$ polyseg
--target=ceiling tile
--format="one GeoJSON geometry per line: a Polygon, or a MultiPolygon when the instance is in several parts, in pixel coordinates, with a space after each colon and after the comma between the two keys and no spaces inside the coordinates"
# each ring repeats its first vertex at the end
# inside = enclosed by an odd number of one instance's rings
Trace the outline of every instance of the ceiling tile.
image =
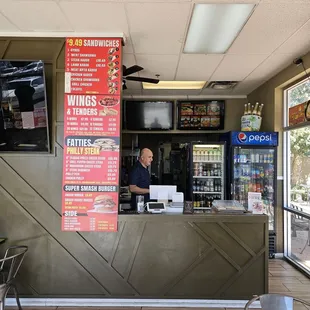
{"type": "Polygon", "coordinates": [[[129,67],[136,64],[136,62],[134,54],[123,54],[123,65],[126,65],[124,66],[129,67]]]}
{"type": "Polygon", "coordinates": [[[251,73],[248,77],[249,79],[254,80],[262,80],[260,79],[268,80],[279,72],[284,69],[291,64],[295,57],[291,54],[281,54],[275,53],[269,57],[251,73]]]}
{"type": "Polygon", "coordinates": [[[262,80],[264,79],[256,80],[247,79],[239,83],[232,91],[232,94],[237,95],[247,95],[256,89],[266,81],[262,80]]]}
{"type": "Polygon", "coordinates": [[[225,55],[200,55],[186,54],[182,54],[179,63],[177,71],[176,80],[197,80],[208,81],[210,77],[225,55]]]}
{"type": "MultiPolygon", "coordinates": [[[[165,2],[174,3],[190,2],[193,0],[113,0],[113,2],[126,3],[142,3],[140,2],[147,3],[167,3],[165,2]]],[[[111,2],[111,0],[91,0],[93,2],[111,2]]],[[[68,1],[77,1],[75,0],[54,0],[59,2],[68,1]]],[[[90,0],[80,0],[83,2],[89,2],[90,0]]],[[[36,0],[39,1],[43,1],[41,0],[36,0]]]]}
{"type": "Polygon", "coordinates": [[[257,66],[261,64],[263,60],[267,58],[268,55],[226,55],[221,63],[209,80],[215,81],[213,80],[222,81],[241,81],[253,71],[257,66]]]}
{"type": "Polygon", "coordinates": [[[133,54],[134,52],[132,42],[130,37],[129,36],[125,36],[125,45],[123,47],[123,52],[126,53],[133,54]]]}
{"type": "Polygon", "coordinates": [[[94,2],[90,1],[86,2],[76,1],[63,1],[58,3],[68,18],[75,31],[80,32],[92,32],[111,33],[115,32],[116,33],[123,32],[128,34],[128,28],[125,11],[124,4],[120,3],[94,2]],[[85,12],[90,12],[90,14],[85,14],[85,12]]]}
{"type": "Polygon", "coordinates": [[[281,3],[298,4],[302,4],[309,3],[309,0],[261,0],[261,3],[281,3]]]}
{"type": "Polygon", "coordinates": [[[215,0],[217,1],[211,0],[194,0],[191,2],[198,3],[207,3],[214,4],[216,1],[216,4],[221,3],[226,4],[249,4],[247,3],[254,4],[252,3],[257,4],[262,0],[215,0]]]}
{"type": "Polygon", "coordinates": [[[285,42],[276,50],[276,53],[289,53],[293,54],[297,57],[301,55],[303,55],[310,50],[310,42],[309,38],[310,28],[310,21],[309,21],[292,36],[285,42]]]}
{"type": "Polygon", "coordinates": [[[179,54],[184,39],[187,22],[190,17],[191,5],[188,3],[127,3],[126,5],[127,13],[131,36],[133,42],[135,53],[148,54],[179,54]]]}
{"type": "Polygon", "coordinates": [[[19,30],[17,26],[10,22],[6,17],[1,14],[0,15],[0,29],[1,29],[0,31],[3,32],[17,31],[19,30]]]}
{"type": "Polygon", "coordinates": [[[201,90],[143,90],[143,95],[148,96],[148,95],[157,96],[180,96],[195,95],[199,95],[200,91],[201,90]]]}
{"type": "Polygon", "coordinates": [[[286,40],[310,18],[310,2],[307,4],[300,4],[296,5],[291,3],[273,3],[259,4],[243,29],[227,53],[230,54],[247,53],[258,54],[271,53],[286,40]]]}
{"type": "Polygon", "coordinates": [[[56,2],[52,1],[27,1],[17,0],[15,1],[1,1],[1,12],[18,27],[23,31],[73,31],[69,23],[66,19],[60,8],[56,2]]]}
{"type": "Polygon", "coordinates": [[[174,80],[178,60],[178,56],[174,55],[146,55],[136,54],[137,64],[143,67],[145,69],[138,74],[145,77],[156,78],[156,74],[160,75],[159,80],[174,80]]]}

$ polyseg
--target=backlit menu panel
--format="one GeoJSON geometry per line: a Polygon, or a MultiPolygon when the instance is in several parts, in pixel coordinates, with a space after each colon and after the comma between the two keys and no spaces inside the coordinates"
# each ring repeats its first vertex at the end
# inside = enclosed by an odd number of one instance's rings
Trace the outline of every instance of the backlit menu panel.
{"type": "Polygon", "coordinates": [[[64,148],[63,171],[62,218],[62,231],[117,231],[118,199],[119,164],[120,128],[120,111],[121,63],[121,38],[67,38],[66,43],[64,118],[64,148]]]}

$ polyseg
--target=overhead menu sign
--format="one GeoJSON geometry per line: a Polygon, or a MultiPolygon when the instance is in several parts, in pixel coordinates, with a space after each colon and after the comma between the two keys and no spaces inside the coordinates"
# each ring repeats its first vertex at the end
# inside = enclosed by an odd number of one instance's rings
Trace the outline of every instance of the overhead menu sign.
{"type": "Polygon", "coordinates": [[[65,87],[64,110],[64,145],[63,168],[62,215],[62,231],[117,231],[119,167],[120,123],[120,93],[122,85],[121,80],[121,38],[67,38],[65,56],[65,87]]]}

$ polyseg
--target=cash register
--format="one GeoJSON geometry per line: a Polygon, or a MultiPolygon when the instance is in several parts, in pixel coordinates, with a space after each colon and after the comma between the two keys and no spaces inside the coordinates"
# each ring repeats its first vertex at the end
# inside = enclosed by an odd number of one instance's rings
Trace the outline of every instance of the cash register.
{"type": "Polygon", "coordinates": [[[150,196],[151,202],[146,203],[147,211],[151,213],[166,213],[164,212],[172,213],[170,212],[177,213],[183,213],[183,201],[184,203],[183,193],[177,193],[177,186],[173,185],[150,185],[150,196]]]}

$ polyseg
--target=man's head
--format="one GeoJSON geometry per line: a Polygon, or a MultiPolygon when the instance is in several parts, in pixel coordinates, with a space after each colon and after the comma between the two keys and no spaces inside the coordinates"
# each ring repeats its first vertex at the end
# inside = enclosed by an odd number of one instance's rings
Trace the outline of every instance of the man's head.
{"type": "Polygon", "coordinates": [[[140,154],[140,161],[143,166],[146,167],[150,166],[153,160],[153,154],[151,150],[146,148],[142,149],[142,150],[140,154]]]}

